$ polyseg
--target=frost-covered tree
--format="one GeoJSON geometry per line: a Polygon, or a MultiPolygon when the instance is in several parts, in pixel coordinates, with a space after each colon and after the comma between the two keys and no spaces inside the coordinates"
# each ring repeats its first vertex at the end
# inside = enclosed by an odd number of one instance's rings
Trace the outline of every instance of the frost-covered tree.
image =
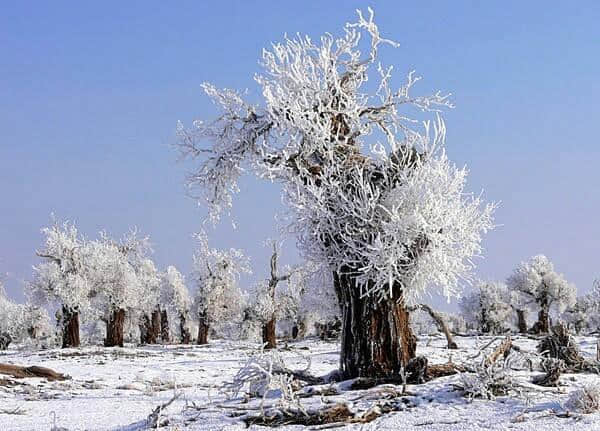
{"type": "Polygon", "coordinates": [[[599,311],[592,295],[588,293],[588,295],[579,296],[577,297],[574,305],[567,309],[562,316],[565,322],[574,330],[576,334],[580,334],[584,329],[588,329],[591,316],[592,316],[599,311]]]}
{"type": "Polygon", "coordinates": [[[42,263],[34,266],[34,280],[28,284],[29,295],[36,304],[53,303],[59,305],[60,309],[57,314],[62,335],[62,347],[76,347],[80,345],[79,323],[80,313],[89,310],[90,302],[90,287],[85,274],[85,263],[89,250],[88,243],[79,233],[75,225],[67,222],[60,224],[56,222],[51,226],[43,228],[42,232],[45,237],[44,245],[36,254],[42,259],[42,263]]]}
{"type": "Polygon", "coordinates": [[[116,241],[109,237],[105,232],[101,232],[99,239],[89,243],[88,261],[86,267],[87,277],[92,288],[94,309],[97,317],[106,323],[106,337],[104,341],[105,346],[123,346],[124,338],[124,326],[126,313],[141,313],[146,312],[155,296],[158,288],[149,289],[146,281],[154,276],[158,287],[158,279],[153,262],[146,257],[149,247],[147,238],[138,238],[137,231],[131,230],[121,241],[116,241]]]}
{"type": "Polygon", "coordinates": [[[49,346],[54,345],[53,332],[48,313],[44,309],[30,303],[22,304],[17,303],[9,299],[0,280],[0,335],[8,335],[10,342],[28,343],[38,346],[42,345],[49,346]]]}
{"type": "Polygon", "coordinates": [[[199,321],[197,344],[207,344],[210,327],[217,323],[221,323],[228,319],[239,318],[244,308],[243,296],[238,284],[241,273],[251,273],[249,261],[240,250],[235,249],[225,250],[220,250],[209,247],[207,236],[202,233],[197,235],[199,245],[193,257],[194,269],[192,275],[192,279],[197,288],[193,304],[193,309],[199,321]]]}
{"type": "Polygon", "coordinates": [[[507,287],[504,283],[496,282],[480,282],[470,294],[464,296],[459,304],[461,312],[467,322],[472,324],[482,333],[500,334],[510,329],[511,316],[513,313],[513,309],[510,304],[510,293],[507,287]]]}
{"type": "Polygon", "coordinates": [[[562,316],[566,323],[570,325],[578,334],[585,330],[592,332],[594,331],[598,331],[600,327],[600,280],[595,280],[591,291],[587,294],[577,297],[575,304],[567,309],[562,316]]]}
{"type": "Polygon", "coordinates": [[[204,89],[222,111],[213,122],[195,121],[190,129],[178,125],[182,153],[200,162],[188,181],[203,193],[213,220],[230,207],[241,173],[251,171],[263,178],[280,183],[289,211],[289,229],[296,234],[301,251],[308,260],[327,263],[334,276],[335,290],[343,309],[343,330],[341,352],[341,370],[346,377],[397,375],[415,354],[416,340],[409,327],[407,306],[435,285],[447,296],[458,295],[461,278],[468,277],[473,265],[472,257],[480,254],[481,234],[492,228],[493,205],[482,206],[481,198],[465,193],[467,171],[449,162],[444,151],[445,126],[439,111],[451,105],[447,96],[438,92],[430,96],[412,95],[413,85],[420,79],[412,71],[400,88],[392,89],[392,69],[383,67],[377,58],[383,45],[397,45],[381,37],[371,10],[368,19],[359,12],[358,22],[347,24],[340,38],[327,34],[316,40],[301,36],[278,43],[263,51],[262,62],[264,73],[256,77],[264,98],[264,104],[253,105],[243,100],[240,93],[204,84],[204,89]]]}
{"type": "Polygon", "coordinates": [[[340,305],[334,289],[332,273],[326,266],[313,262],[305,262],[298,270],[294,272],[288,281],[291,290],[297,296],[296,305],[291,314],[294,321],[293,335],[301,337],[312,333],[319,328],[325,329],[339,321],[341,314],[340,305]]]}
{"type": "Polygon", "coordinates": [[[285,267],[281,272],[278,267],[278,262],[281,246],[275,241],[271,241],[273,251],[270,260],[270,273],[269,278],[264,280],[259,283],[256,289],[255,310],[257,316],[262,324],[262,343],[266,349],[276,348],[276,324],[277,320],[291,315],[297,306],[297,297],[293,292],[289,290],[289,285],[285,283],[297,268],[285,267]],[[287,289],[278,289],[283,283],[287,289]]]}
{"type": "MultiPolygon", "coordinates": [[[[161,285],[160,290],[161,294],[161,298],[160,302],[164,308],[162,312],[175,317],[178,321],[178,325],[173,325],[174,319],[168,319],[174,329],[169,332],[177,334],[182,344],[189,344],[191,339],[191,335],[189,327],[191,304],[191,299],[182,274],[173,266],[168,266],[165,272],[161,274],[161,285]]],[[[164,319],[161,315],[161,328],[164,327],[163,323],[164,319]]],[[[165,337],[163,336],[163,342],[165,337]]]]}
{"type": "Polygon", "coordinates": [[[530,308],[538,308],[538,320],[532,329],[535,333],[547,333],[549,328],[550,307],[554,307],[560,312],[574,305],[576,301],[576,289],[574,284],[568,282],[563,275],[556,272],[553,265],[545,255],[536,255],[518,266],[507,280],[508,288],[519,295],[530,308]]]}

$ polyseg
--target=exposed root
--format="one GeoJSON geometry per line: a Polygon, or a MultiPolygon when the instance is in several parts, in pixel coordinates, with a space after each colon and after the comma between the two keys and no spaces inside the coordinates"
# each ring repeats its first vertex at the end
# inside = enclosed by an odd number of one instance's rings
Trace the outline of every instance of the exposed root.
{"type": "Polygon", "coordinates": [[[385,384],[406,385],[404,384],[420,384],[441,377],[452,375],[466,371],[466,367],[452,363],[428,365],[428,359],[422,356],[419,356],[410,360],[406,368],[404,376],[400,375],[383,378],[358,378],[351,385],[350,389],[354,390],[367,389],[380,385],[385,384]]]}
{"type": "Polygon", "coordinates": [[[598,373],[600,370],[600,364],[594,361],[587,360],[582,356],[579,348],[576,342],[569,332],[565,324],[561,323],[551,328],[551,334],[543,338],[539,343],[537,347],[538,353],[545,357],[558,359],[564,361],[565,371],[576,372],[588,371],[598,373]]]}
{"type": "Polygon", "coordinates": [[[560,374],[565,370],[565,365],[563,361],[559,359],[549,358],[544,358],[540,364],[545,373],[546,374],[535,376],[532,381],[536,385],[549,387],[554,385],[554,387],[558,386],[560,374]]]}

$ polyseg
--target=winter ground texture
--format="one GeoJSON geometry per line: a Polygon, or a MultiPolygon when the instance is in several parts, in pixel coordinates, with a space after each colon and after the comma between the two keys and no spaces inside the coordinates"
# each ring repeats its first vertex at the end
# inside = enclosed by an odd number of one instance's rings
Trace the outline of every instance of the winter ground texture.
{"type": "MultiPolygon", "coordinates": [[[[276,389],[263,391],[263,396],[252,398],[239,394],[226,394],[223,388],[250,359],[261,353],[257,344],[216,340],[205,346],[157,346],[112,348],[94,347],[29,351],[12,348],[0,353],[0,362],[21,365],[40,365],[71,376],[70,380],[50,382],[39,378],[14,379],[9,376],[0,387],[0,430],[143,430],[149,427],[148,417],[155,411],[154,420],[164,430],[215,430],[270,429],[259,425],[247,426],[243,419],[281,402],[280,391],[276,389]],[[172,400],[176,394],[177,399],[160,411],[155,408],[172,400]]],[[[402,386],[383,385],[361,390],[348,390],[350,381],[297,389],[296,406],[307,411],[341,403],[353,410],[364,412],[391,410],[371,422],[347,424],[281,425],[278,429],[292,430],[311,429],[384,430],[414,429],[419,430],[600,430],[600,413],[584,414],[569,412],[567,401],[569,394],[589,384],[600,384],[598,374],[561,374],[558,387],[543,387],[531,384],[532,376],[543,374],[538,370],[531,371],[527,352],[535,352],[537,340],[516,336],[513,341],[521,350],[508,365],[516,390],[506,396],[498,396],[491,400],[465,397],[456,387],[464,376],[456,375],[438,378],[423,384],[402,386]]],[[[290,369],[307,369],[312,375],[323,376],[338,368],[339,344],[312,338],[295,342],[281,342],[277,353],[290,369]]],[[[427,356],[430,364],[455,363],[475,363],[480,361],[502,341],[502,337],[455,337],[459,350],[446,350],[446,340],[440,335],[419,336],[418,354],[427,356]]],[[[597,339],[592,337],[576,337],[584,357],[595,358],[597,339]]]]}

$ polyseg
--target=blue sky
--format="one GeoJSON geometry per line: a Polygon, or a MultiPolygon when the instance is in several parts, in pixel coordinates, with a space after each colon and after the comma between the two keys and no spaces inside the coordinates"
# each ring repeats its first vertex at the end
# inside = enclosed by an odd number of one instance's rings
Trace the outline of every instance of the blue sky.
{"type": "MultiPolygon", "coordinates": [[[[594,278],[600,276],[600,197],[600,152],[595,128],[600,118],[600,3],[594,1],[412,2],[398,1],[348,2],[111,2],[13,2],[4,4],[0,24],[0,273],[8,273],[6,283],[10,295],[21,300],[22,281],[31,278],[35,249],[41,245],[40,228],[49,223],[51,211],[63,219],[74,220],[86,235],[93,236],[102,228],[118,236],[134,225],[152,238],[159,267],[174,264],[189,273],[194,242],[190,235],[200,227],[205,212],[186,196],[183,181],[187,166],[179,162],[173,149],[175,122],[212,117],[216,111],[199,89],[203,80],[234,88],[257,90],[252,79],[262,47],[296,32],[317,36],[327,31],[337,34],[345,22],[354,19],[356,7],[373,6],[382,34],[401,43],[400,49],[387,48],[381,52],[383,63],[394,66],[398,78],[413,68],[424,77],[420,90],[442,89],[452,92],[457,108],[446,115],[448,154],[457,164],[470,166],[470,190],[485,190],[485,198],[502,202],[495,221],[502,226],[485,238],[486,258],[478,262],[477,276],[487,279],[504,279],[519,261],[542,252],[582,291],[589,289],[594,278]]],[[[226,223],[210,233],[213,246],[242,248],[252,257],[256,278],[266,275],[268,250],[262,240],[276,235],[273,215],[280,204],[276,186],[247,179],[235,204],[236,232],[226,223]]],[[[283,251],[289,261],[296,255],[293,239],[287,241],[283,251]]]]}

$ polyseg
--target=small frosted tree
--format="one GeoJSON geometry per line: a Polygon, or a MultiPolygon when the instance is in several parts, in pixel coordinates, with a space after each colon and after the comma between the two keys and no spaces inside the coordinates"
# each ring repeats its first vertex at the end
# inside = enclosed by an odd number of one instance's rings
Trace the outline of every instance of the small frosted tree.
{"type": "Polygon", "coordinates": [[[499,334],[504,332],[510,328],[511,317],[513,310],[510,304],[510,294],[505,284],[498,282],[482,282],[476,286],[473,292],[463,297],[459,305],[462,314],[467,322],[474,324],[478,331],[485,333],[499,334]]]}
{"type": "Polygon", "coordinates": [[[197,288],[193,303],[193,307],[198,319],[198,331],[197,344],[208,344],[209,329],[217,323],[222,323],[226,320],[240,317],[244,307],[243,296],[238,284],[241,273],[250,273],[249,261],[240,250],[235,249],[225,250],[219,250],[209,247],[207,237],[203,234],[197,235],[199,245],[193,257],[194,269],[192,275],[192,279],[197,288]]]}
{"type": "Polygon", "coordinates": [[[256,77],[265,101],[257,106],[245,102],[239,93],[204,84],[204,89],[222,112],[213,122],[195,121],[190,129],[179,124],[180,148],[184,154],[198,161],[199,165],[189,177],[189,182],[203,193],[213,220],[230,207],[240,174],[249,171],[280,184],[289,210],[289,229],[296,234],[301,251],[308,260],[326,263],[333,274],[335,290],[343,309],[343,327],[340,367],[346,377],[397,375],[415,354],[416,340],[409,327],[407,306],[433,286],[438,286],[447,297],[459,293],[459,280],[468,276],[473,266],[472,257],[480,254],[481,234],[492,227],[493,205],[482,206],[481,198],[464,193],[467,169],[460,169],[448,161],[444,149],[445,126],[440,111],[451,106],[447,96],[438,92],[430,96],[412,95],[413,86],[420,79],[412,72],[398,89],[392,89],[392,68],[384,68],[377,59],[382,45],[397,45],[381,37],[371,11],[367,19],[359,11],[358,22],[347,24],[341,38],[326,34],[317,41],[301,36],[278,43],[263,51],[262,64],[265,73],[256,77]]]}
{"type": "Polygon", "coordinates": [[[324,265],[308,261],[301,266],[298,271],[293,273],[288,282],[291,291],[295,293],[296,298],[294,302],[296,306],[293,310],[292,314],[296,328],[293,332],[299,332],[294,336],[303,336],[317,330],[324,336],[330,326],[340,322],[341,312],[340,305],[334,290],[332,272],[324,265]]]}
{"type": "MultiPolygon", "coordinates": [[[[182,344],[189,344],[191,340],[189,325],[191,305],[191,299],[182,274],[173,266],[168,266],[165,272],[161,274],[161,285],[160,289],[161,295],[160,303],[164,305],[163,313],[168,313],[177,318],[178,322],[176,326],[172,325],[173,319],[168,319],[175,330],[171,333],[177,333],[182,344]]],[[[161,328],[163,325],[163,319],[161,316],[161,328]]]]}
{"type": "Polygon", "coordinates": [[[62,347],[78,347],[80,343],[79,324],[80,314],[89,309],[90,287],[85,274],[86,261],[89,250],[88,243],[79,233],[74,224],[66,222],[62,224],[55,223],[51,226],[41,229],[45,237],[44,246],[36,254],[42,259],[42,263],[33,267],[34,271],[34,280],[28,284],[28,292],[35,304],[55,303],[61,308],[57,314],[62,335],[62,347]]]}
{"type": "MultiPolygon", "coordinates": [[[[256,289],[255,312],[262,324],[262,343],[266,349],[276,348],[276,323],[278,319],[291,315],[292,311],[296,306],[296,299],[292,292],[287,289],[278,289],[278,286],[288,281],[290,277],[297,268],[284,267],[283,272],[278,269],[278,262],[281,246],[275,241],[271,241],[273,251],[270,260],[270,274],[269,278],[259,283],[256,289]]],[[[284,285],[289,288],[288,284],[284,285]]]]}
{"type": "Polygon", "coordinates": [[[567,281],[562,274],[556,272],[553,265],[545,255],[536,255],[518,266],[507,280],[508,288],[519,295],[529,307],[538,309],[538,320],[531,330],[536,333],[549,333],[549,319],[551,306],[561,312],[574,305],[576,301],[576,287],[567,281]]]}

